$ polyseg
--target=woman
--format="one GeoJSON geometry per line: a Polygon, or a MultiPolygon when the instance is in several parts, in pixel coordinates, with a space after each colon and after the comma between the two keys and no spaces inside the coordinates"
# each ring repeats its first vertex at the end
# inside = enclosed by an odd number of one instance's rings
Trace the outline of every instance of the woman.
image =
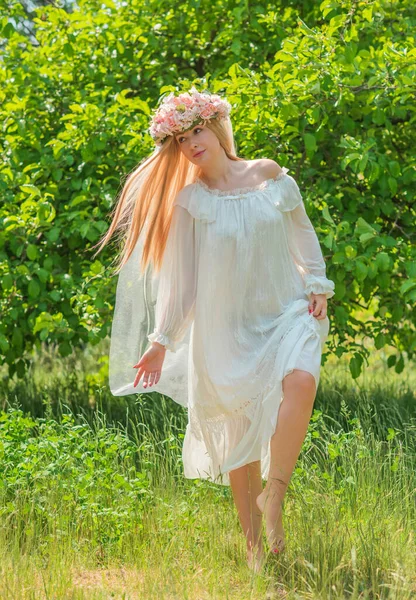
{"type": "Polygon", "coordinates": [[[209,478],[231,488],[247,543],[248,564],[257,571],[263,563],[262,518],[264,514],[268,542],[272,553],[282,551],[285,539],[282,521],[282,503],[309,424],[319,377],[322,345],[328,335],[327,299],[333,295],[334,283],[325,277],[325,265],[317,238],[305,211],[298,185],[288,172],[271,159],[245,160],[236,156],[229,114],[231,106],[224,98],[192,89],[188,93],[166,96],[152,117],[150,132],[156,144],[156,151],[129,176],[115,210],[113,221],[101,244],[105,245],[116,229],[123,229],[125,243],[121,257],[110,349],[110,388],[114,396],[154,390],[166,394],[189,410],[182,454],[185,478],[209,478]],[[268,480],[263,490],[262,478],[268,480]]]}

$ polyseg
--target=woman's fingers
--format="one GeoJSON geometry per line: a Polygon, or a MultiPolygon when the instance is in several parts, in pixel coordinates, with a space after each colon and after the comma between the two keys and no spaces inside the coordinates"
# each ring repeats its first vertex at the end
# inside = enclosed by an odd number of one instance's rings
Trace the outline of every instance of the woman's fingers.
{"type": "Polygon", "coordinates": [[[153,372],[145,371],[144,367],[141,367],[138,371],[135,378],[133,386],[136,387],[140,380],[143,373],[144,373],[142,384],[143,384],[143,387],[151,386],[153,383],[157,383],[160,377],[160,372],[153,372]]]}
{"type": "Polygon", "coordinates": [[[327,302],[325,297],[319,296],[314,298],[314,309],[312,313],[313,316],[319,320],[321,320],[325,318],[327,313],[327,302]]]}
{"type": "Polygon", "coordinates": [[[314,302],[312,299],[309,301],[308,310],[309,314],[313,312],[314,308],[314,302]]]}
{"type": "Polygon", "coordinates": [[[160,365],[163,364],[163,357],[160,349],[162,349],[164,354],[166,350],[164,346],[157,344],[157,346],[153,345],[146,351],[140,359],[133,367],[139,369],[134,382],[134,388],[140,380],[143,373],[144,373],[143,380],[143,386],[153,385],[153,383],[157,383],[161,375],[160,365]]]}
{"type": "Polygon", "coordinates": [[[321,300],[317,300],[315,306],[315,308],[313,312],[313,316],[317,317],[320,314],[323,307],[323,303],[321,300]]]}
{"type": "Polygon", "coordinates": [[[142,375],[144,371],[144,369],[142,366],[137,372],[134,382],[133,386],[136,387],[139,382],[142,375]]]}
{"type": "Polygon", "coordinates": [[[324,307],[321,311],[321,312],[316,318],[319,320],[321,320],[325,318],[327,314],[326,308],[324,307]]]}
{"type": "Polygon", "coordinates": [[[149,387],[158,382],[160,378],[160,371],[153,371],[151,372],[146,372],[144,377],[143,380],[143,386],[145,387],[149,386],[149,387]]]}
{"type": "Polygon", "coordinates": [[[316,308],[317,304],[317,298],[313,292],[310,296],[308,307],[308,310],[309,314],[313,313],[316,308]]]}

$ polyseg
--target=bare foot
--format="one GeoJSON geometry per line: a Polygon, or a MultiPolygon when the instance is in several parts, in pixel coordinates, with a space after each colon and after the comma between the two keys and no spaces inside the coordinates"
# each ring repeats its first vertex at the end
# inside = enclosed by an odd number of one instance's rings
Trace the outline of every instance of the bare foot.
{"type": "Polygon", "coordinates": [[[270,549],[272,553],[277,554],[283,551],[285,544],[285,536],[282,518],[282,506],[279,494],[271,488],[267,489],[267,485],[262,493],[257,497],[256,502],[259,509],[265,516],[266,534],[270,549]]]}

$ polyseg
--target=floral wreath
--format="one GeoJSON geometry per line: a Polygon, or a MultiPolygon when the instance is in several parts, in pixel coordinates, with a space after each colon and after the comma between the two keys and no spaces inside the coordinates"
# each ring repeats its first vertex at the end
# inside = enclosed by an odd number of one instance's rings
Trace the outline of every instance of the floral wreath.
{"type": "Polygon", "coordinates": [[[167,137],[185,131],[189,129],[202,120],[206,121],[213,118],[224,119],[229,116],[231,109],[231,104],[226,100],[215,94],[198,92],[193,85],[189,92],[184,92],[177,96],[171,93],[163,99],[160,105],[154,113],[151,119],[151,124],[149,129],[149,133],[155,142],[157,146],[162,146],[167,137]]]}

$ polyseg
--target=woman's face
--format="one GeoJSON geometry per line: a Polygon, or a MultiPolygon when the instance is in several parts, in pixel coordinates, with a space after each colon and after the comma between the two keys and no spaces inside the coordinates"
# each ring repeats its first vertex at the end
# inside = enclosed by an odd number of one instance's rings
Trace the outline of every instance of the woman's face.
{"type": "Polygon", "coordinates": [[[176,134],[176,140],[182,153],[183,153],[190,162],[201,167],[215,155],[220,151],[220,144],[216,134],[203,124],[200,124],[183,133],[176,134]]]}

